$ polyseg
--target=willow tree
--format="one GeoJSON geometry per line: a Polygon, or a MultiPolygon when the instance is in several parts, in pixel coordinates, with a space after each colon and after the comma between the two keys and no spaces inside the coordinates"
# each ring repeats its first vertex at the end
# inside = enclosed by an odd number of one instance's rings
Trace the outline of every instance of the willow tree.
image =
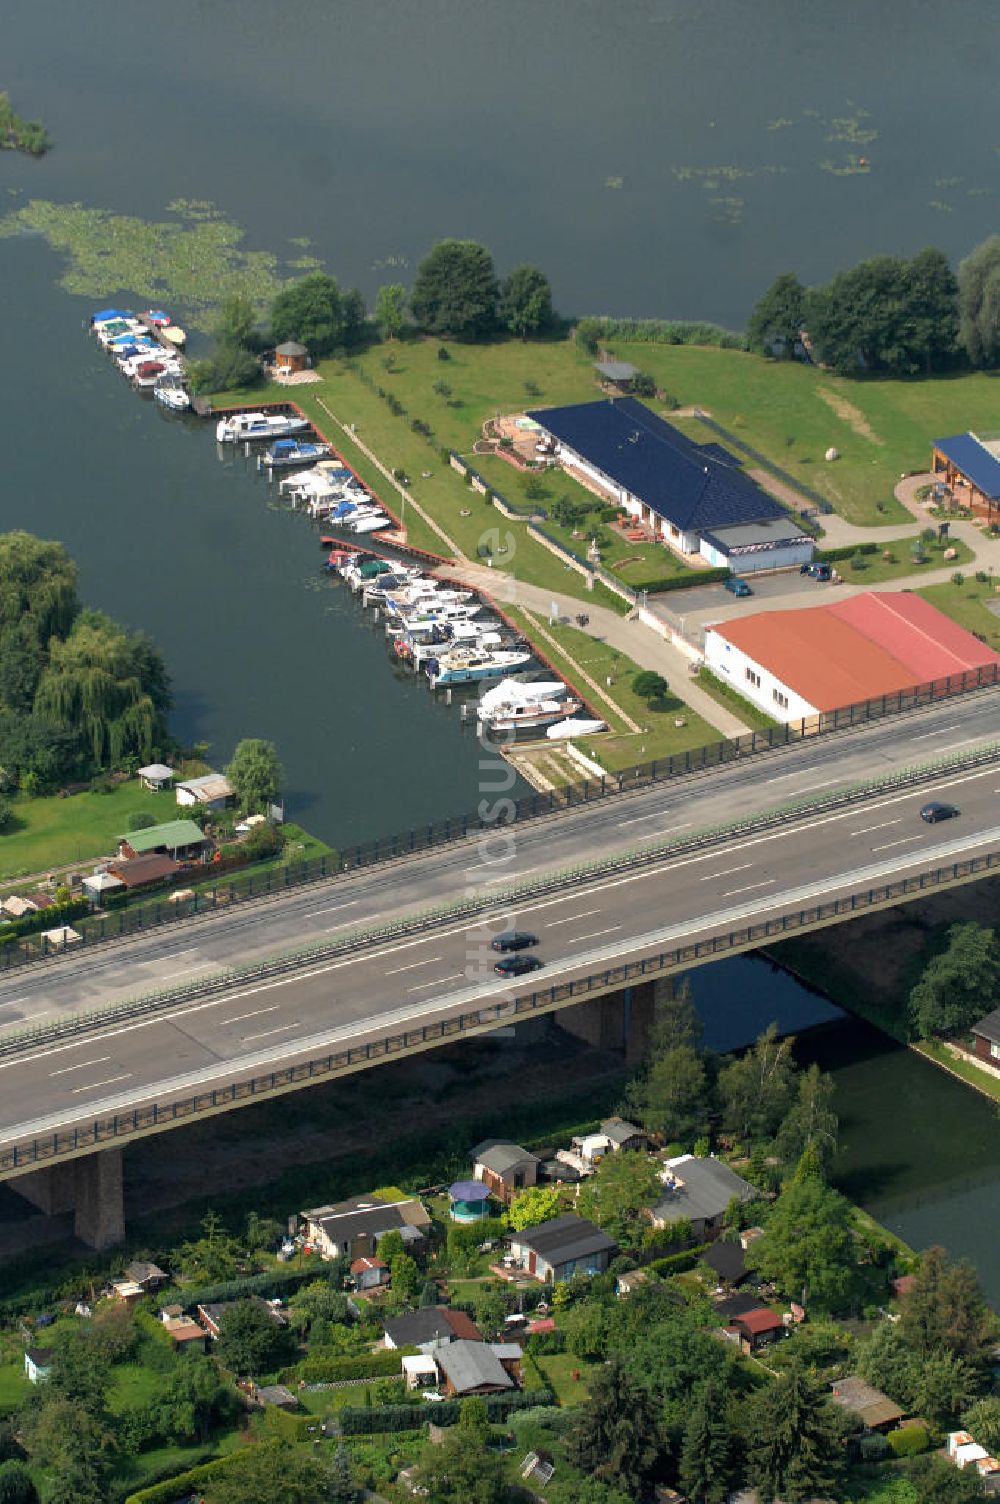
{"type": "Polygon", "coordinates": [[[38,646],[44,649],[52,636],[66,636],[80,608],[77,593],[77,566],[60,543],[40,539],[22,530],[0,534],[0,634],[9,629],[28,630],[38,646]]]}
{"type": "Polygon", "coordinates": [[[163,731],[163,717],[169,701],[169,684],[161,659],[143,635],[128,633],[102,613],[90,611],[80,613],[66,638],[50,640],[49,662],[40,679],[34,709],[64,729],[75,733],[98,766],[115,764],[132,753],[147,759],[163,731]]]}

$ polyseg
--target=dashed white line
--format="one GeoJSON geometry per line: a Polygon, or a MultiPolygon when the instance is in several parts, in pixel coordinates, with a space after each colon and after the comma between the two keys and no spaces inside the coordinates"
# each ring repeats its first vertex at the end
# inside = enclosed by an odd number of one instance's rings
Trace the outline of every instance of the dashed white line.
{"type": "Polygon", "coordinates": [[[390,976],[431,964],[442,959],[442,956],[438,955],[400,967],[395,968],[385,971],[384,976],[390,976]]]}
{"type": "Polygon", "coordinates": [[[586,935],[569,940],[567,944],[574,944],[587,943],[604,935],[611,934],[623,928],[622,924],[618,924],[595,932],[591,932],[586,935]]]}
{"type": "Polygon", "coordinates": [[[80,1094],[84,1092],[90,1091],[131,1078],[133,1073],[130,1072],[77,1088],[71,1090],[71,1094],[80,1094]]]}
{"type": "Polygon", "coordinates": [[[920,839],[920,832],[916,834],[887,843],[870,848],[874,852],[888,849],[920,839]]]}
{"type": "Polygon", "coordinates": [[[300,1021],[297,1020],[293,1022],[251,1035],[246,1035],[242,1036],[243,1042],[249,1042],[300,1027],[300,1021]]]}
{"type": "Polygon", "coordinates": [[[444,978],[436,979],[432,981],[421,984],[417,984],[406,990],[410,993],[436,986],[440,986],[453,980],[464,978],[464,973],[457,973],[444,978]]]}
{"type": "Polygon", "coordinates": [[[869,833],[892,826],[901,822],[902,816],[895,819],[879,823],[866,827],[864,827],[850,833],[853,837],[869,833]]]}
{"type": "Polygon", "coordinates": [[[741,887],[734,890],[728,890],[719,896],[723,897],[733,896],[766,886],[771,885],[776,881],[775,877],[767,880],[741,887]]]}
{"type": "Polygon", "coordinates": [[[554,921],[547,922],[544,927],[549,928],[567,924],[575,920],[590,917],[601,912],[601,909],[596,909],[589,911],[585,911],[581,913],[572,915],[566,918],[554,921]]]}
{"type": "Polygon", "coordinates": [[[344,903],[329,904],[311,911],[304,912],[301,916],[303,918],[315,917],[317,915],[336,911],[357,905],[362,900],[352,900],[344,903]]]}
{"type": "Polygon", "coordinates": [[[254,1010],[230,1018],[219,1020],[220,1023],[225,1025],[232,1024],[257,1016],[277,1010],[282,1005],[277,1004],[254,1010]]]}
{"type": "Polygon", "coordinates": [[[82,1069],[101,1063],[105,1063],[113,1057],[109,1055],[104,1057],[100,1057],[74,1065],[60,1068],[47,1074],[51,1077],[53,1077],[82,1069]]]}
{"type": "Polygon", "coordinates": [[[728,869],[723,869],[722,871],[708,874],[698,879],[701,882],[709,881],[724,876],[733,874],[748,869],[754,865],[753,863],[748,863],[728,869]]]}
{"type": "Polygon", "coordinates": [[[631,817],[617,822],[618,826],[623,826],[642,821],[660,817],[664,814],[669,813],[669,811],[656,810],[645,814],[631,817]]]}
{"type": "Polygon", "coordinates": [[[952,723],[951,725],[940,727],[935,729],[910,738],[911,741],[919,741],[937,736],[958,728],[958,723],[952,723]]]}

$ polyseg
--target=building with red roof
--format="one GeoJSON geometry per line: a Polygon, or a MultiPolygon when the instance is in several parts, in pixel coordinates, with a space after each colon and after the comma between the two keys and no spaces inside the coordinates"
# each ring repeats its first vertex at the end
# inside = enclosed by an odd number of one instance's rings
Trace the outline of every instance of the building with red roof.
{"type": "Polygon", "coordinates": [[[707,627],[704,656],[713,672],[776,719],[786,722],[815,722],[843,707],[905,693],[933,683],[955,690],[1000,679],[1000,656],[917,594],[874,590],[805,609],[759,612],[707,627]]]}
{"type": "Polygon", "coordinates": [[[744,1352],[754,1352],[760,1347],[776,1340],[785,1331],[785,1325],[780,1315],[765,1306],[737,1315],[731,1324],[737,1334],[740,1345],[744,1352]]]}

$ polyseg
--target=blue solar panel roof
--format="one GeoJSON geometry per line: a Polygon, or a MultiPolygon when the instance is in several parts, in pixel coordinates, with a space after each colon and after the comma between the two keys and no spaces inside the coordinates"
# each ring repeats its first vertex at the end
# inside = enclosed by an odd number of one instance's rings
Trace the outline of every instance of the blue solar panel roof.
{"type": "Polygon", "coordinates": [[[527,415],[548,432],[679,529],[689,532],[761,521],[784,516],[783,509],[740,470],[735,460],[716,445],[699,446],[633,397],[532,411],[527,415]]]}
{"type": "Polygon", "coordinates": [[[971,432],[934,440],[934,447],[947,457],[978,490],[989,499],[1000,499],[1000,462],[971,432]]]}

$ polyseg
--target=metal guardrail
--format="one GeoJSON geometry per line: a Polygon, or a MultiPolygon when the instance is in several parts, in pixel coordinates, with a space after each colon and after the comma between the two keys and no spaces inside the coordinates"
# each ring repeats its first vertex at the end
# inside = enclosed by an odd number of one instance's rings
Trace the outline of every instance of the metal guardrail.
{"type": "MultiPolygon", "coordinates": [[[[658,783],[707,775],[733,763],[799,743],[912,712],[953,697],[980,692],[1000,684],[1000,670],[991,666],[825,713],[818,725],[808,721],[777,725],[611,773],[529,795],[513,803],[513,813],[503,824],[519,823],[583,807],[620,794],[634,792],[658,783]]],[[[180,904],[144,902],[120,908],[77,925],[84,946],[116,942],[199,915],[279,895],[294,888],[322,882],[350,872],[453,844],[494,827],[472,812],[343,849],[338,855],[326,856],[248,876],[245,886],[238,881],[218,885],[180,904]]],[[[39,936],[0,946],[0,973],[66,953],[39,936]]]]}
{"type": "Polygon", "coordinates": [[[99,1008],[84,1011],[0,1035],[0,1059],[9,1058],[21,1051],[76,1036],[98,1028],[155,1014],[158,1010],[226,992],[232,988],[281,977],[341,957],[360,954],[375,946],[489,913],[499,905],[524,904],[538,898],[586,884],[598,878],[637,871],[660,864],[665,858],[684,856],[737,837],[778,828],[804,817],[851,806],[875,793],[887,793],[900,788],[916,788],[946,773],[982,766],[1000,760],[1000,742],[971,753],[956,754],[877,780],[866,780],[847,789],[813,795],[743,819],[703,829],[677,839],[651,843],[592,862],[552,871],[531,881],[519,881],[493,887],[489,895],[474,894],[456,903],[439,905],[388,924],[351,931],[337,940],[280,954],[170,989],[161,989],[99,1008]]]}
{"type": "Polygon", "coordinates": [[[652,957],[607,968],[586,977],[464,1012],[451,1018],[413,1028],[194,1095],[99,1118],[82,1127],[28,1140],[0,1152],[0,1177],[15,1174],[142,1134],[180,1124],[206,1114],[340,1075],[479,1030],[500,1027],[517,1018],[548,1011],[724,955],[758,947],[763,942],[808,929],[1000,869],[1000,851],[993,851],[742,927],[714,937],[660,952],[652,957]]]}

